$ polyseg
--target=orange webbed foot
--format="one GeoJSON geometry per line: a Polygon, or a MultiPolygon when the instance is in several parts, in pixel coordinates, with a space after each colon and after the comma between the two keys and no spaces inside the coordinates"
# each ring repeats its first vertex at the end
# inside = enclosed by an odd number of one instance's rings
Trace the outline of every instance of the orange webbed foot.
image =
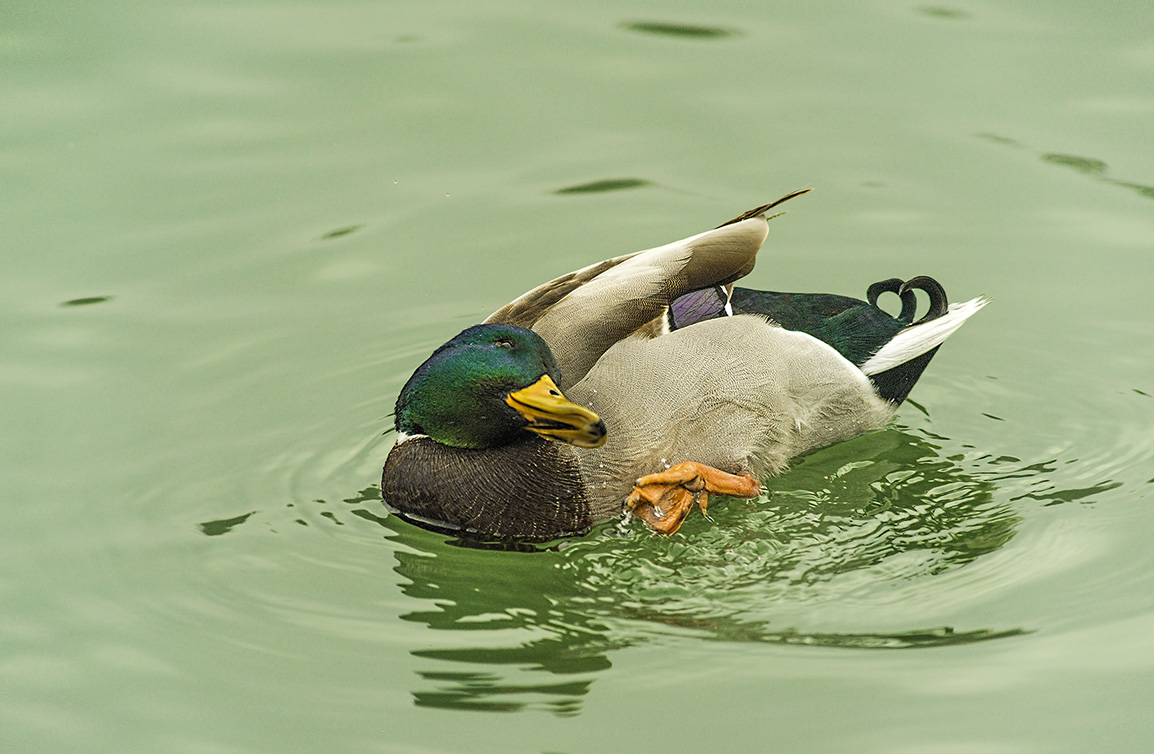
{"type": "Polygon", "coordinates": [[[733,475],[697,462],[682,462],[666,470],[639,478],[625,503],[625,507],[656,531],[668,535],[676,532],[695,504],[706,514],[709,492],[745,498],[755,497],[761,493],[760,484],[750,475],[733,475]]]}

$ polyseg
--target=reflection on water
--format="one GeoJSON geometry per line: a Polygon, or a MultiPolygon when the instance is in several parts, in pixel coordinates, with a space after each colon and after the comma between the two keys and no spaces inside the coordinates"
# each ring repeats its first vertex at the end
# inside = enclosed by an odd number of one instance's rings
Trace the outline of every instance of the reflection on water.
{"type": "Polygon", "coordinates": [[[1098,176],[1104,176],[1107,171],[1107,164],[1101,160],[1062,154],[1043,154],[1042,161],[1068,168],[1087,175],[1098,176]]]}
{"type": "MultiPolygon", "coordinates": [[[[415,629],[403,642],[418,663],[410,698],[420,707],[493,711],[540,710],[563,716],[579,714],[600,673],[611,668],[616,650],[641,644],[672,646],[698,641],[855,650],[913,649],[963,645],[1028,633],[1038,626],[953,625],[934,616],[968,614],[1017,560],[991,561],[960,579],[952,577],[1014,539],[1026,509],[1065,502],[1089,503],[1122,485],[1116,471],[1149,464],[1151,445],[1121,434],[1122,444],[1091,456],[1030,461],[968,449],[948,454],[941,449],[958,445],[932,433],[919,415],[917,429],[892,428],[865,435],[800,459],[786,475],[766,481],[766,494],[755,500],[723,499],[709,509],[713,520],[694,514],[675,538],[653,536],[638,522],[609,521],[585,537],[511,551],[482,550],[409,525],[384,512],[377,485],[358,490],[338,504],[300,497],[275,511],[231,511],[199,525],[204,535],[221,536],[262,517],[271,532],[292,521],[310,527],[339,525],[362,542],[389,541],[404,605],[388,609],[415,629]]],[[[371,457],[379,451],[377,439],[353,455],[371,457]]],[[[363,619],[371,625],[381,618],[368,613],[363,619]]]]}
{"type": "MultiPolygon", "coordinates": [[[[1102,160],[1089,157],[1059,153],[1045,153],[1040,156],[1042,161],[1048,164],[1066,168],[1106,183],[1128,189],[1146,198],[1154,199],[1154,185],[1145,184],[1132,181],[1113,178],[1108,175],[1108,165],[1102,160]]],[[[1024,145],[1011,138],[989,133],[977,134],[978,138],[997,144],[1019,148],[1024,145]]]]}
{"type": "Polygon", "coordinates": [[[993,501],[994,482],[966,472],[956,461],[940,457],[934,444],[895,428],[847,442],[803,459],[790,473],[769,482],[767,495],[758,500],[726,500],[712,509],[713,523],[697,515],[673,538],[652,537],[638,522],[607,524],[585,537],[527,553],[448,548],[443,538],[361,509],[356,515],[380,523],[398,546],[396,572],[405,578],[404,593],[418,602],[402,619],[459,635],[459,647],[413,650],[414,656],[436,662],[418,672],[424,684],[411,692],[418,706],[496,710],[544,709],[561,715],[576,714],[597,672],[610,668],[614,649],[686,635],[705,640],[861,649],[903,649],[964,644],[1023,633],[1018,627],[911,626],[902,631],[806,630],[805,623],[820,606],[850,603],[870,607],[904,599],[905,589],[926,589],[926,581],[1000,548],[1014,536],[1019,517],[1008,506],[993,501]]]}
{"type": "Polygon", "coordinates": [[[106,302],[112,300],[113,296],[90,296],[63,301],[59,306],[66,307],[87,306],[106,302]]]}
{"type": "Polygon", "coordinates": [[[700,39],[716,39],[736,35],[737,31],[720,27],[651,21],[638,21],[621,24],[621,28],[640,33],[679,38],[700,39]]]}
{"type": "Polygon", "coordinates": [[[320,236],[320,240],[329,240],[350,235],[358,231],[362,230],[365,226],[357,224],[338,228],[324,233],[320,236]]]}
{"type": "Polygon", "coordinates": [[[225,519],[214,520],[202,522],[199,526],[203,534],[210,536],[217,536],[228,533],[241,524],[248,520],[256,512],[254,511],[225,519]]]}
{"type": "Polygon", "coordinates": [[[923,15],[938,19],[957,20],[965,20],[970,18],[970,14],[963,10],[954,7],[934,6],[923,6],[917,8],[917,12],[923,15]]]}
{"type": "Polygon", "coordinates": [[[649,181],[637,178],[618,178],[616,179],[604,179],[558,189],[554,193],[561,195],[574,194],[601,193],[639,188],[651,185],[649,181]]]}

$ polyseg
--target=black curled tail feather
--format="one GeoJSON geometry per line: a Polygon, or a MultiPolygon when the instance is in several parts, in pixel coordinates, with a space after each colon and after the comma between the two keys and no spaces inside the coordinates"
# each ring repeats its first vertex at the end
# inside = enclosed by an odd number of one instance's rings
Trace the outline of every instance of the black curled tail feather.
{"type": "Polygon", "coordinates": [[[882,293],[894,293],[900,297],[902,304],[901,312],[894,318],[906,324],[915,324],[925,322],[942,316],[948,309],[948,298],[943,286],[932,277],[920,275],[903,282],[900,278],[892,278],[872,283],[867,290],[867,302],[876,309],[878,300],[882,293]],[[926,314],[915,323],[914,318],[917,308],[916,290],[922,290],[929,298],[929,308],[926,314]]]}
{"type": "Polygon", "coordinates": [[[917,323],[925,322],[942,316],[948,310],[948,299],[943,286],[937,281],[931,277],[922,275],[912,278],[901,285],[898,292],[903,298],[903,314],[905,314],[905,294],[920,289],[929,295],[929,311],[917,323]]]}
{"type": "MultiPolygon", "coordinates": [[[[948,298],[943,286],[932,277],[920,275],[903,282],[896,278],[880,281],[870,286],[866,294],[870,304],[876,306],[877,298],[884,292],[896,293],[902,299],[902,310],[896,319],[911,326],[915,326],[939,318],[948,311],[948,298]],[[919,320],[912,321],[918,307],[914,290],[922,290],[929,298],[929,309],[919,320]]],[[[939,346],[883,372],[868,375],[876,391],[884,399],[896,405],[904,401],[938,350],[939,346]]]]}
{"type": "Polygon", "coordinates": [[[891,278],[886,280],[875,282],[867,288],[867,300],[870,305],[876,308],[878,299],[882,293],[891,292],[900,296],[902,304],[901,311],[895,318],[899,321],[907,324],[911,323],[916,312],[917,306],[917,299],[912,289],[907,289],[904,282],[899,278],[891,278]]]}

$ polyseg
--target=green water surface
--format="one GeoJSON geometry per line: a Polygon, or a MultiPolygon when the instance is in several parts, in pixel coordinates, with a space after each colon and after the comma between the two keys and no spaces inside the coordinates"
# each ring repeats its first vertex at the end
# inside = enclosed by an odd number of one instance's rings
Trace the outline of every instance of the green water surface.
{"type": "Polygon", "coordinates": [[[0,12],[0,506],[0,752],[932,752],[1146,752],[1154,748],[1154,158],[1154,14],[1146,3],[848,3],[408,1],[350,2],[20,2],[0,12]],[[396,391],[434,347],[539,282],[604,258],[679,239],[804,185],[816,189],[775,222],[749,286],[860,295],[875,279],[934,275],[955,299],[995,298],[943,347],[891,427],[803,458],[758,501],[720,501],[668,540],[613,522],[543,553],[478,551],[387,515],[377,488],[396,391]]]}

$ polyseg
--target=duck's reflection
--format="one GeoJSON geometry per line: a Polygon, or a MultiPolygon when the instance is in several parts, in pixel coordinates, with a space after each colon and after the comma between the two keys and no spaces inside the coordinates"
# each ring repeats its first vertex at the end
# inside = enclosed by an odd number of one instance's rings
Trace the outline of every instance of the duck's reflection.
{"type": "Polygon", "coordinates": [[[1013,537],[1020,520],[1008,506],[995,502],[993,484],[965,471],[956,459],[942,458],[930,440],[895,428],[854,439],[802,459],[790,472],[767,483],[768,500],[726,500],[710,509],[713,523],[695,515],[675,538],[652,537],[636,522],[628,529],[609,523],[586,537],[526,553],[461,547],[396,519],[357,512],[382,524],[398,545],[396,572],[404,578],[403,591],[417,604],[401,618],[452,634],[447,646],[418,649],[411,654],[431,661],[412,697],[418,706],[506,711],[534,708],[576,715],[597,673],[610,667],[613,650],[671,635],[708,640],[867,649],[898,649],[962,644],[1019,634],[1021,628],[916,626],[902,632],[805,631],[804,621],[824,605],[862,604],[867,626],[871,604],[901,603],[904,590],[934,591],[935,579],[1001,547],[1013,537]]]}

